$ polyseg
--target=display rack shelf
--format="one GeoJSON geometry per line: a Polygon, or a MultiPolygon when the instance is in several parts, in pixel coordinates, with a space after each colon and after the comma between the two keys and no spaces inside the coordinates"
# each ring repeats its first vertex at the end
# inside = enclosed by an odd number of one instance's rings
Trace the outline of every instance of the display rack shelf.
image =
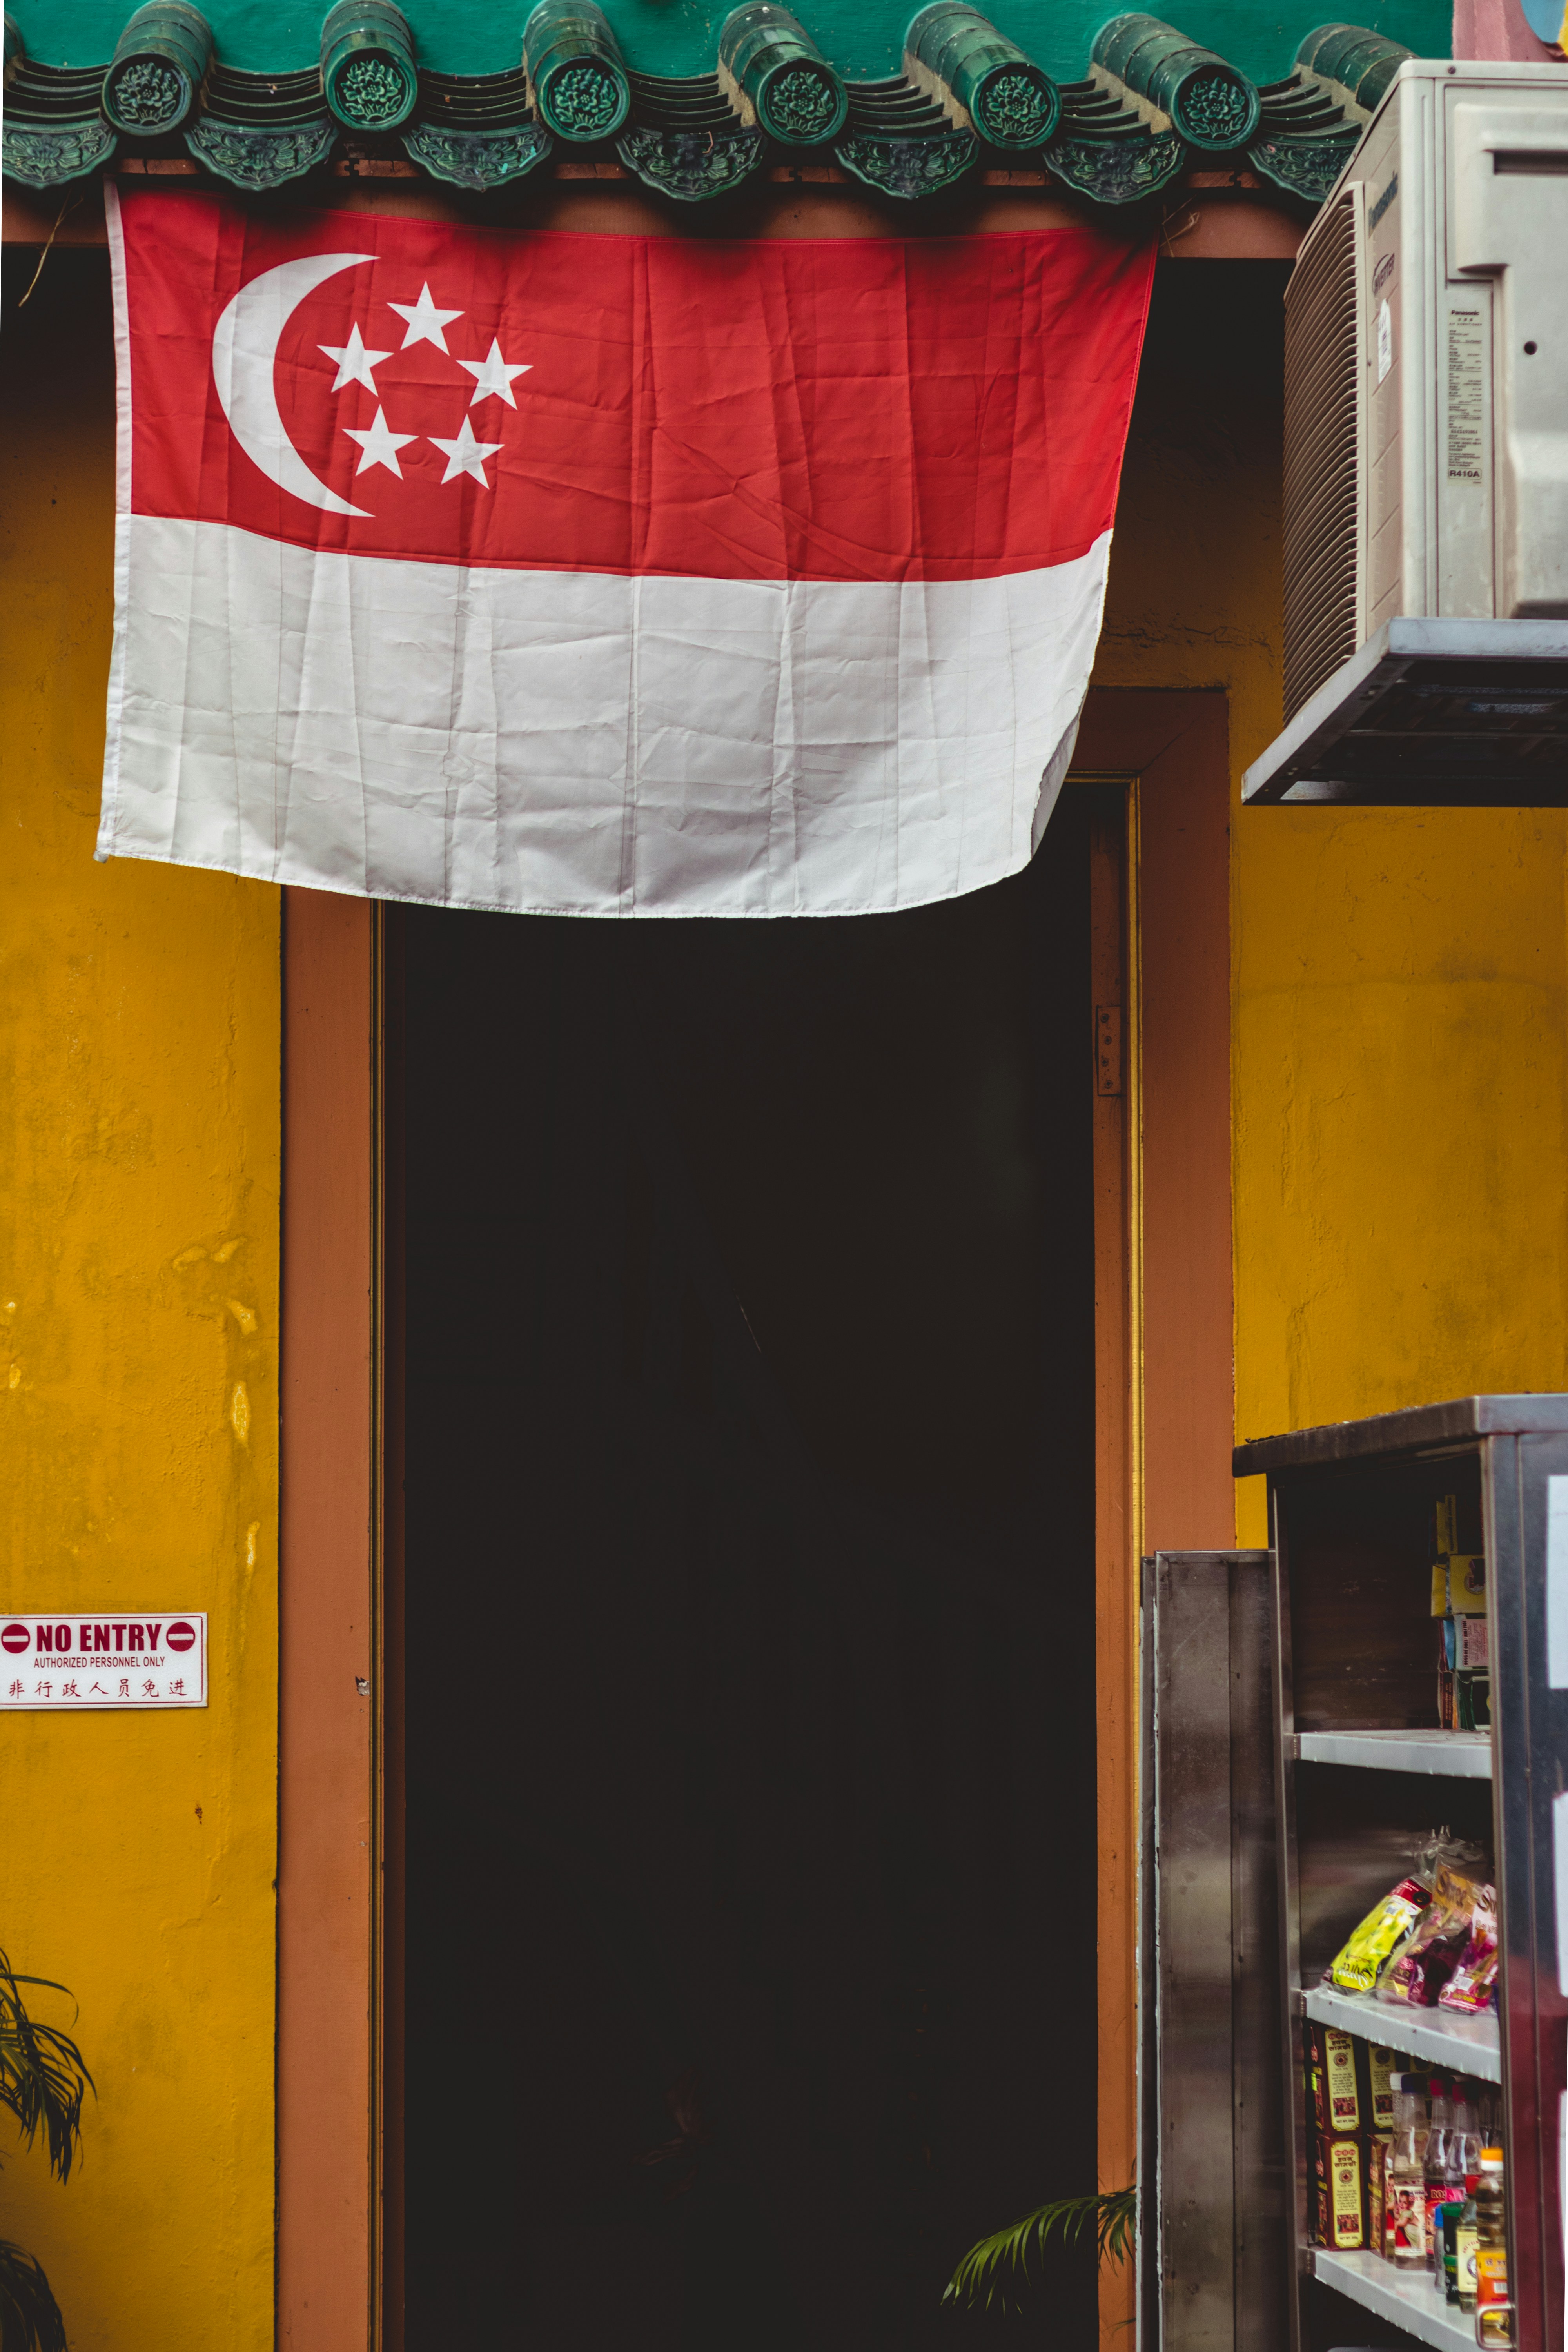
{"type": "Polygon", "coordinates": [[[1374,2314],[1442,2352],[1476,2352],[1475,2318],[1446,2304],[1425,2272],[1406,2274],[1376,2254],[1318,2249],[1312,2254],[1313,2275],[1374,2314]]]}
{"type": "Polygon", "coordinates": [[[1316,2127],[1324,2028],[1399,2054],[1413,2073],[1476,2078],[1483,2124],[1504,2147],[1508,2295],[1516,2352],[1563,2352],[1568,2240],[1558,2189],[1558,2099],[1542,2095],[1542,2052],[1561,2053],[1568,1997],[1557,1978],[1556,1909],[1568,1896],[1552,1792],[1568,1786],[1568,1701],[1552,1679],[1547,1622],[1568,1473],[1568,1393],[1469,1396],[1245,1443],[1232,1456],[1237,1477],[1268,1479],[1267,1727],[1258,1702],[1257,1553],[1159,1555],[1145,1570],[1152,1801],[1145,1807],[1145,1853],[1153,1855],[1141,1959],[1166,2004],[1145,2031],[1146,2071],[1160,2089],[1142,2109],[1140,2174],[1159,2184],[1160,2262],[1145,2263],[1139,2325],[1166,2352],[1205,2352],[1214,2342],[1299,2352],[1373,2342],[1471,2352],[1476,2320],[1365,2245],[1342,2199],[1350,2166],[1333,2163],[1328,2202],[1316,2127]],[[1500,2018],[1384,2002],[1323,1982],[1335,1956],[1396,1887],[1443,1855],[1495,1891],[1500,2018]],[[1482,1732],[1447,1731],[1433,1569],[1484,1561],[1488,1668],[1454,1668],[1453,1706],[1490,1717],[1482,1732]],[[1227,1958],[1231,2066],[1215,2065],[1227,1958]],[[1271,1783],[1272,1838],[1254,1807],[1271,1783]],[[1279,2189],[1287,2226],[1269,2239],[1279,2189]],[[1220,2301],[1186,2291],[1200,2274],[1220,2301]]]}
{"type": "Polygon", "coordinates": [[[1501,2082],[1500,2037],[1496,2012],[1470,2018],[1446,2011],[1396,2007],[1367,1994],[1347,1993],[1331,1986],[1304,1989],[1301,1998],[1303,2015],[1325,2026],[1345,2032],[1451,2071],[1497,2084],[1501,2082]]]}
{"type": "Polygon", "coordinates": [[[1304,1732],[1295,1736],[1294,1751],[1297,1760],[1426,1775],[1489,1780],[1492,1774],[1491,1739],[1489,1732],[1377,1730],[1304,1732]]]}

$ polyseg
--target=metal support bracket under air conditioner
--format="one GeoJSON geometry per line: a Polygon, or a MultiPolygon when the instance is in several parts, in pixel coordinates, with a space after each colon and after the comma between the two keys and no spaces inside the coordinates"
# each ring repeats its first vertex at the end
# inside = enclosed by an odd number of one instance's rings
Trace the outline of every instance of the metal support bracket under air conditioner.
{"type": "Polygon", "coordinates": [[[1243,779],[1244,803],[1568,807],[1568,621],[1395,617],[1385,625],[1317,691],[1243,779]]]}

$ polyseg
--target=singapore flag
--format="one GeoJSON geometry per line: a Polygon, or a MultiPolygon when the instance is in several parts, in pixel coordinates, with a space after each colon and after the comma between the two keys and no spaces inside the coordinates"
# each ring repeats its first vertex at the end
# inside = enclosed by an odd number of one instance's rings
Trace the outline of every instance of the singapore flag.
{"type": "Polygon", "coordinates": [[[1027,862],[1065,772],[1098,637],[1116,491],[1151,284],[1152,254],[1086,226],[959,236],[723,239],[532,232],[330,212],[253,213],[229,199],[109,187],[121,416],[115,631],[100,849],[360,895],[488,908],[616,915],[797,915],[894,909],[978,888],[1027,862]]]}

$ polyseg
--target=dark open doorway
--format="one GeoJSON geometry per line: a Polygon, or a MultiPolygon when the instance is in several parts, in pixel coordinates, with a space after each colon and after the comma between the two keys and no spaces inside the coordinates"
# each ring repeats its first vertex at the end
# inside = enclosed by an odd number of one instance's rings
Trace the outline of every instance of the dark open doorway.
{"type": "MultiPolygon", "coordinates": [[[[1095,2187],[1094,1332],[1089,845],[1100,793],[1071,786],[1029,871],[976,897],[907,915],[830,922],[607,925],[405,909],[388,925],[405,1013],[401,1105],[406,1334],[406,2297],[412,2352],[458,2343],[637,2352],[935,2352],[1010,2323],[941,2308],[942,2283],[969,2242],[1044,2199],[1095,2187]]],[[[1096,2340],[1095,2274],[1089,2250],[1053,2267],[1047,2326],[1064,2352],[1096,2340]]]]}

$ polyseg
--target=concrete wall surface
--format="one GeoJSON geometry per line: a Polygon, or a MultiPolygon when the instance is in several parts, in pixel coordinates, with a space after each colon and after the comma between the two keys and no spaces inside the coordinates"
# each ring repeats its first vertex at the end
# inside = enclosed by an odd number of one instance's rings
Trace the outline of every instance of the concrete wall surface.
{"type": "MultiPolygon", "coordinates": [[[[79,2169],[64,2188],[0,2134],[0,2233],[35,2252],[56,2285],[74,2352],[252,2352],[272,2343],[277,1415],[279,1105],[279,893],[219,876],[93,858],[111,613],[114,407],[105,255],[53,254],[26,307],[15,308],[37,255],[8,254],[0,448],[5,475],[0,550],[0,1611],[210,1612],[210,1706],[187,1712],[7,1713],[0,1722],[0,1940],[16,1969],[65,1982],[80,2006],[75,2029],[95,2079],[79,2169]]],[[[38,2015],[68,2027],[71,2004],[40,1993],[38,2015]]]]}
{"type": "MultiPolygon", "coordinates": [[[[1210,688],[1228,696],[1232,774],[1233,1111],[1237,1433],[1247,1437],[1483,1391],[1568,1389],[1568,929],[1563,903],[1568,815],[1554,811],[1241,809],[1240,776],[1281,727],[1279,469],[1282,267],[1268,263],[1162,264],[1123,480],[1097,684],[1127,688],[1210,688]]],[[[1239,1490],[1238,1540],[1266,1542],[1262,1480],[1239,1490]]]]}
{"type": "MultiPolygon", "coordinates": [[[[209,1611],[212,1704],[202,1713],[7,1716],[0,1727],[1,1940],[16,1967],[70,1985],[97,2084],[81,2173],[62,2189],[32,2154],[0,2146],[0,2233],[36,2251],[59,2288],[76,2352],[258,2352],[272,2339],[279,986],[278,894],[216,875],[93,859],[110,618],[113,445],[106,256],[56,252],[24,308],[14,307],[37,254],[12,252],[5,317],[0,705],[0,1611],[209,1611]]],[[[1243,1436],[1483,1389],[1568,1386],[1568,934],[1563,900],[1568,816],[1545,813],[1247,811],[1232,806],[1236,1427],[1243,1436]]],[[[1279,264],[1162,264],[1127,463],[1097,683],[1123,690],[1204,690],[1226,698],[1233,783],[1279,727],[1279,264]]],[[[1259,1498],[1247,1493],[1237,1532],[1260,1541],[1259,1498]]]]}
{"type": "MultiPolygon", "coordinates": [[[[1241,813],[1235,854],[1237,1433],[1252,1437],[1479,1391],[1568,1389],[1568,964],[1563,893],[1566,816],[1551,811],[1280,810],[1241,813]]],[[[1244,1542],[1265,1542],[1261,1479],[1247,1482],[1244,1542]]]]}

